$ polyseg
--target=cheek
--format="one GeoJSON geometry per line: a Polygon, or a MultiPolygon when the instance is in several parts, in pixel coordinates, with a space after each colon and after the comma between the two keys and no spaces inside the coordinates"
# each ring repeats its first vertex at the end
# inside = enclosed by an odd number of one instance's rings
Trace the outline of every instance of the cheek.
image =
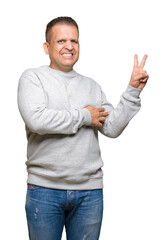
{"type": "Polygon", "coordinates": [[[54,55],[60,54],[60,50],[61,52],[62,47],[55,45],[54,45],[50,48],[50,52],[53,56],[54,55]]]}
{"type": "Polygon", "coordinates": [[[79,56],[79,47],[77,47],[76,46],[75,51],[79,56]]]}
{"type": "Polygon", "coordinates": [[[53,59],[57,59],[57,61],[60,55],[59,51],[56,49],[52,49],[50,53],[50,57],[53,59]]]}

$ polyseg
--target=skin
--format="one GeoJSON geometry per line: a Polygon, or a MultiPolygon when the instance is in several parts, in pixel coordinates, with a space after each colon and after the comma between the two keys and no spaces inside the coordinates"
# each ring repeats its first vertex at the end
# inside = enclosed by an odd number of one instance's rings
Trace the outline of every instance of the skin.
{"type": "Polygon", "coordinates": [[[148,56],[149,55],[144,55],[144,56],[139,66],[138,60],[138,56],[136,54],[134,57],[134,64],[133,69],[130,80],[129,85],[135,88],[142,90],[145,86],[149,77],[146,71],[143,70],[146,60],[148,56]]]}
{"type": "Polygon", "coordinates": [[[49,34],[49,43],[47,42],[44,43],[43,46],[46,54],[48,54],[50,58],[50,67],[57,70],[65,72],[68,72],[72,70],[74,65],[77,61],[79,57],[79,36],[78,31],[76,27],[72,25],[60,24],[56,24],[58,25],[53,26],[49,34]],[[71,56],[69,55],[67,56],[63,54],[71,54],[71,56]]]}
{"type": "MultiPolygon", "coordinates": [[[[78,61],[79,55],[79,34],[77,29],[74,25],[70,25],[62,23],[60,23],[53,26],[50,31],[48,36],[49,42],[44,42],[43,47],[46,54],[49,55],[50,63],[49,67],[60,71],[67,72],[72,71],[74,64],[78,61]]],[[[143,89],[145,86],[149,77],[146,71],[143,70],[147,57],[147,55],[144,56],[139,66],[138,57],[136,54],[134,57],[134,65],[129,84],[131,86],[138,89],[143,89]]],[[[92,120],[91,126],[101,127],[109,114],[104,108],[95,108],[91,106],[85,106],[90,111],[92,120]]]]}

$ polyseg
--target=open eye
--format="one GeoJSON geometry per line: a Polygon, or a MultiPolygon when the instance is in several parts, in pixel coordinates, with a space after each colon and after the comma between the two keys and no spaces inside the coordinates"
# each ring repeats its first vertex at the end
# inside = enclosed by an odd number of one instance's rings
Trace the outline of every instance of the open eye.
{"type": "Polygon", "coordinates": [[[75,40],[71,40],[72,43],[78,43],[78,41],[74,39],[75,40]]]}
{"type": "Polygon", "coordinates": [[[56,42],[60,43],[64,43],[66,41],[63,39],[61,39],[56,42]]]}

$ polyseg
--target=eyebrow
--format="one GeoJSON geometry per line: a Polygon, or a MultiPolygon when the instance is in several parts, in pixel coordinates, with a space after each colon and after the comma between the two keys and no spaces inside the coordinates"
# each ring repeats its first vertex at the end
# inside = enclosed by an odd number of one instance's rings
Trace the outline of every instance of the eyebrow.
{"type": "Polygon", "coordinates": [[[60,39],[55,40],[57,41],[66,41],[66,39],[60,38],[60,39]]]}

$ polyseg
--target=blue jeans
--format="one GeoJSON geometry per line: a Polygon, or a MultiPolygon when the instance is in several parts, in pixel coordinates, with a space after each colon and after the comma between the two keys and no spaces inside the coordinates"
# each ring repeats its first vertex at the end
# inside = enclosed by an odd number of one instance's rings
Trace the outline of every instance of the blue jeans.
{"type": "Polygon", "coordinates": [[[66,232],[67,240],[98,240],[99,238],[102,220],[103,212],[103,189],[87,190],[71,190],[64,190],[52,189],[38,186],[30,184],[28,184],[26,200],[26,213],[30,240],[61,240],[64,225],[66,232]]]}

